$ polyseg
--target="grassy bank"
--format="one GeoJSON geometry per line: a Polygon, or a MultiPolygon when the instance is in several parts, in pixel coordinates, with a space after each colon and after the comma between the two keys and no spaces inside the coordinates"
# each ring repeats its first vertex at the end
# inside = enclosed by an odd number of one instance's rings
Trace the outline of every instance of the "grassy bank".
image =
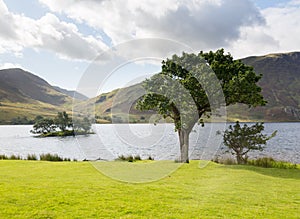
{"type": "MultiPolygon", "coordinates": [[[[143,184],[132,184],[115,181],[101,174],[89,162],[64,162],[60,163],[33,161],[0,161],[0,218],[130,218],[299,218],[300,200],[300,169],[287,170],[281,169],[268,169],[251,166],[227,166],[211,163],[206,168],[199,168],[199,162],[193,161],[189,164],[185,164],[169,176],[156,182],[143,184]]],[[[137,165],[135,162],[129,165],[137,165]]]]}

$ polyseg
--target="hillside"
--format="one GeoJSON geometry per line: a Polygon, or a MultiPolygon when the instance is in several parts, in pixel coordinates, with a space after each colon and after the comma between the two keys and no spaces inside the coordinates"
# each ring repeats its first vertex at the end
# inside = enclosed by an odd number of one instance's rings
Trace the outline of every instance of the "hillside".
{"type": "MultiPolygon", "coordinates": [[[[32,120],[36,115],[52,116],[62,110],[71,111],[74,94],[79,100],[79,104],[83,111],[92,110],[95,103],[95,112],[97,121],[103,123],[111,122],[112,119],[114,123],[122,122],[153,122],[159,118],[155,117],[153,111],[141,112],[135,109],[135,104],[140,95],[144,92],[141,84],[139,84],[102,94],[94,98],[90,99],[79,93],[52,86],[44,80],[28,72],[18,69],[9,69],[5,70],[0,70],[0,124],[7,124],[18,118],[25,116],[32,120]]],[[[238,104],[227,108],[228,118],[229,121],[241,120],[242,121],[270,121],[274,122],[285,121],[300,121],[300,52],[295,52],[291,53],[273,54],[263,56],[249,57],[241,60],[246,64],[253,66],[257,74],[264,75],[259,83],[262,88],[262,92],[265,98],[268,102],[267,106],[250,109],[246,106],[238,104]]]]}
{"type": "MultiPolygon", "coordinates": [[[[273,54],[264,56],[250,57],[241,60],[243,63],[253,66],[257,74],[262,74],[263,76],[259,83],[262,88],[262,92],[268,103],[265,107],[258,107],[254,109],[250,109],[246,106],[237,104],[237,105],[228,107],[228,121],[234,121],[238,119],[244,121],[270,121],[274,122],[279,121],[300,121],[300,52],[293,52],[295,53],[273,54]]],[[[133,86],[116,90],[99,96],[91,100],[90,104],[95,103],[96,105],[96,115],[100,122],[104,120],[108,120],[112,110],[115,121],[128,121],[128,111],[131,122],[143,122],[152,115],[152,112],[141,113],[133,108],[139,94],[142,93],[141,83],[133,86]]]]}
{"type": "Polygon", "coordinates": [[[53,88],[59,92],[64,94],[72,98],[76,98],[76,99],[84,101],[89,99],[88,97],[76,91],[71,90],[67,90],[59,87],[57,86],[53,86],[53,88]]]}
{"type": "Polygon", "coordinates": [[[250,110],[243,107],[239,110],[235,112],[246,119],[249,119],[271,121],[300,121],[300,52],[294,52],[290,53],[273,54],[257,57],[249,57],[242,60],[246,64],[253,66],[256,73],[264,75],[259,83],[262,88],[263,95],[268,102],[265,107],[259,107],[250,110]]]}
{"type": "Polygon", "coordinates": [[[0,107],[1,111],[0,118],[0,123],[5,124],[10,123],[14,120],[25,117],[31,119],[38,115],[43,115],[50,116],[56,114],[60,110],[66,110],[71,109],[72,98],[53,87],[47,82],[39,77],[21,69],[6,69],[4,70],[0,70],[0,107]]]}

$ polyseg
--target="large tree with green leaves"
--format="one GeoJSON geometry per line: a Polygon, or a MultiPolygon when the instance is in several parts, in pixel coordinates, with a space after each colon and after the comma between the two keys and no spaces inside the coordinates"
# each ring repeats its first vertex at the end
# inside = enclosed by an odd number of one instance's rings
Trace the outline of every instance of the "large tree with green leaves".
{"type": "Polygon", "coordinates": [[[220,49],[215,52],[211,51],[207,53],[201,52],[198,54],[193,54],[183,53],[181,56],[173,55],[173,57],[162,62],[162,69],[160,73],[155,75],[149,79],[145,80],[144,87],[147,93],[137,102],[137,108],[141,110],[155,110],[165,118],[170,116],[173,120],[175,125],[175,129],[178,133],[180,142],[181,162],[189,162],[188,149],[189,151],[189,136],[195,124],[200,121],[203,114],[211,112],[214,109],[227,105],[238,103],[243,103],[251,106],[264,105],[265,102],[261,93],[261,88],[256,84],[262,76],[254,72],[253,67],[245,65],[239,60],[234,60],[230,54],[224,54],[224,50],[220,49]],[[222,103],[222,96],[224,101],[222,103]]]}

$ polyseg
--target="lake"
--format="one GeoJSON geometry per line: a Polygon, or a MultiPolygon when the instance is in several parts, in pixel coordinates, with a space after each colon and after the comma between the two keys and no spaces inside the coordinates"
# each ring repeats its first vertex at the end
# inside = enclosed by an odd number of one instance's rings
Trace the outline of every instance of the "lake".
{"type": "MultiPolygon", "coordinates": [[[[86,159],[90,160],[101,159],[113,160],[120,155],[139,155],[145,158],[149,156],[154,157],[155,160],[176,159],[179,155],[179,147],[178,136],[172,124],[159,124],[155,126],[152,124],[114,124],[98,125],[93,125],[93,129],[96,134],[87,136],[63,137],[35,138],[30,132],[33,126],[0,126],[0,154],[12,155],[13,154],[25,157],[29,154],[55,153],[63,157],[81,160],[86,159]]],[[[263,152],[255,152],[250,154],[251,157],[264,156],[271,156],[277,159],[300,163],[300,123],[265,123],[265,133],[271,134],[273,131],[278,130],[277,136],[269,141],[266,148],[263,152]]],[[[190,157],[193,159],[211,159],[222,146],[222,139],[220,135],[216,135],[216,131],[224,129],[228,124],[215,123],[213,124],[205,124],[205,127],[195,126],[193,131],[190,136],[190,157]]]]}

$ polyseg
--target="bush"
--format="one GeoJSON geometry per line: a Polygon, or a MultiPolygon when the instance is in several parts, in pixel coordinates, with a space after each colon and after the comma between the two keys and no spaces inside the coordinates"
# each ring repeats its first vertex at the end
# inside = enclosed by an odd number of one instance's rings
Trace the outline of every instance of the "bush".
{"type": "Polygon", "coordinates": [[[150,156],[148,156],[148,160],[154,160],[154,158],[150,156]]]}
{"type": "Polygon", "coordinates": [[[295,164],[283,161],[277,161],[270,157],[262,157],[264,158],[259,158],[255,160],[250,160],[246,163],[249,165],[257,166],[267,168],[272,168],[289,169],[297,169],[297,165],[295,164]]]}
{"type": "MultiPolygon", "coordinates": [[[[136,156],[128,155],[130,156],[119,155],[117,159],[114,160],[119,161],[126,161],[130,162],[141,161],[142,159],[140,155],[134,155],[136,156]]],[[[149,156],[148,160],[155,160],[149,156]]]]}
{"type": "Polygon", "coordinates": [[[27,160],[38,160],[36,155],[34,154],[28,154],[27,156],[27,160]]]}
{"type": "Polygon", "coordinates": [[[216,156],[218,157],[215,157],[212,161],[216,163],[227,165],[235,165],[237,164],[236,160],[231,157],[222,157],[216,156]]]}
{"type": "Polygon", "coordinates": [[[226,147],[232,152],[232,154],[236,156],[237,162],[239,164],[246,164],[248,159],[247,153],[251,151],[256,150],[262,151],[268,140],[272,139],[276,135],[277,131],[273,132],[269,137],[261,132],[264,131],[264,127],[263,123],[257,123],[251,126],[244,124],[243,126],[237,121],[234,126],[230,125],[228,129],[224,133],[223,138],[223,142],[226,147]]]}
{"type": "Polygon", "coordinates": [[[64,159],[60,157],[56,154],[53,154],[53,155],[49,153],[45,154],[41,154],[40,156],[40,160],[43,161],[53,161],[57,162],[60,161],[64,161],[64,159]]]}
{"type": "Polygon", "coordinates": [[[141,160],[141,159],[140,155],[136,155],[135,157],[134,155],[134,160],[141,160]]]}
{"type": "Polygon", "coordinates": [[[0,155],[0,160],[7,160],[9,158],[5,155],[0,155]]]}
{"type": "Polygon", "coordinates": [[[22,157],[18,155],[12,155],[8,158],[11,160],[22,160],[22,157]]]}

